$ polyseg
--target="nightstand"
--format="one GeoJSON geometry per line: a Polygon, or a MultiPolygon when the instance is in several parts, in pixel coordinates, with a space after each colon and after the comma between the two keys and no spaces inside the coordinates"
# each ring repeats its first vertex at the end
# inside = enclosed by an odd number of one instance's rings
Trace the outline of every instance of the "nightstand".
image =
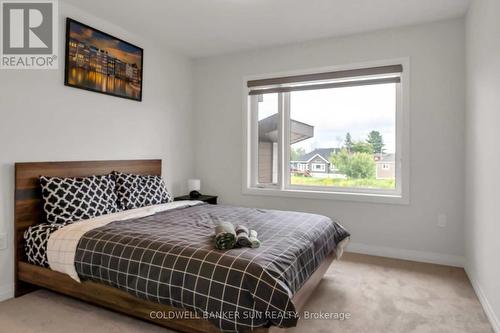
{"type": "Polygon", "coordinates": [[[218,196],[206,195],[201,195],[200,197],[196,198],[192,198],[188,195],[183,195],[185,196],[179,196],[174,198],[174,201],[192,200],[196,200],[205,202],[207,203],[216,205],[218,196]]]}

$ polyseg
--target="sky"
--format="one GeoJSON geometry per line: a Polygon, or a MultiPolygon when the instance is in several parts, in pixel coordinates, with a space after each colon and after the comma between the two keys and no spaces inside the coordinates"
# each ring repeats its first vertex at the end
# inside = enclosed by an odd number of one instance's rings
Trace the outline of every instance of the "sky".
{"type": "Polygon", "coordinates": [[[130,64],[136,64],[141,69],[141,57],[142,53],[140,49],[132,45],[118,40],[109,36],[84,27],[77,23],[71,21],[70,32],[70,36],[80,41],[84,41],[100,49],[104,49],[110,54],[117,58],[130,64]]]}
{"type": "MultiPolygon", "coordinates": [[[[314,126],[314,137],[295,144],[291,147],[296,148],[302,147],[307,153],[317,148],[333,148],[342,146],[347,132],[351,134],[353,141],[366,140],[369,132],[373,130],[379,131],[382,135],[386,153],[395,153],[395,148],[396,85],[395,83],[376,85],[316,90],[291,92],[291,119],[299,121],[314,126]]],[[[277,94],[263,94],[263,102],[259,103],[259,119],[265,118],[277,112],[278,98],[277,94]]]]}

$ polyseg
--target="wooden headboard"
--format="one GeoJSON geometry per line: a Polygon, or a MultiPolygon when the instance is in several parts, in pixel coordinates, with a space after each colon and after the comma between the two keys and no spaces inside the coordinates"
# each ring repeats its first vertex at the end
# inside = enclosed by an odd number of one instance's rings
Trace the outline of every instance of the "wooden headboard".
{"type": "Polygon", "coordinates": [[[120,171],[125,173],[129,173],[149,175],[161,175],[161,160],[119,160],[115,161],[83,161],[61,162],[49,162],[15,163],[15,216],[14,220],[15,244],[15,265],[16,297],[32,290],[32,287],[17,280],[18,264],[19,261],[26,261],[23,238],[24,231],[31,226],[43,222],[45,217],[41,199],[41,190],[39,182],[39,176],[76,177],[82,177],[94,175],[102,175],[107,174],[113,171],[120,171]]]}

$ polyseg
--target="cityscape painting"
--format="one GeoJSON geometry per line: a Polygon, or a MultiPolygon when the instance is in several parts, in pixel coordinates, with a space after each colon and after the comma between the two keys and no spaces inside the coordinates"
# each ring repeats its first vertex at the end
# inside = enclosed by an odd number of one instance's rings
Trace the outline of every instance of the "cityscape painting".
{"type": "Polygon", "coordinates": [[[140,101],[142,100],[143,49],[67,17],[65,85],[73,87],[140,101]]]}

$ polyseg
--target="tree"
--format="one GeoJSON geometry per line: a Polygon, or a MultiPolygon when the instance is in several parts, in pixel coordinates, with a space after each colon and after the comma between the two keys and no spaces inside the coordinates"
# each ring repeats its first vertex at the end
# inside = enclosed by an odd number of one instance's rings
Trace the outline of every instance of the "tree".
{"type": "Polygon", "coordinates": [[[339,153],[330,155],[330,159],[331,163],[343,174],[349,178],[362,179],[373,179],[375,176],[375,163],[373,157],[370,153],[358,152],[351,154],[345,149],[342,149],[339,153]]]}
{"type": "Polygon", "coordinates": [[[360,178],[367,179],[371,179],[375,178],[375,172],[376,166],[372,155],[367,153],[356,153],[352,155],[350,163],[349,177],[358,179],[360,178]]]}
{"type": "Polygon", "coordinates": [[[381,154],[384,152],[384,148],[385,144],[383,142],[383,138],[379,131],[371,131],[368,136],[366,142],[372,146],[373,148],[373,153],[376,154],[381,154]]]}
{"type": "Polygon", "coordinates": [[[332,153],[329,158],[330,162],[337,170],[343,174],[347,174],[347,169],[348,171],[349,167],[350,154],[346,148],[342,148],[340,152],[335,153],[335,152],[332,153]]]}
{"type": "Polygon", "coordinates": [[[372,154],[374,153],[374,149],[372,145],[370,143],[362,141],[357,141],[353,143],[351,150],[351,152],[356,153],[363,153],[372,154]]]}
{"type": "Polygon", "coordinates": [[[351,136],[349,132],[347,132],[344,143],[344,146],[347,150],[349,152],[351,151],[353,143],[352,140],[351,136]]]}
{"type": "Polygon", "coordinates": [[[300,156],[305,155],[305,151],[304,148],[298,147],[300,148],[291,148],[290,155],[290,157],[292,161],[296,161],[298,160],[300,156]]]}

